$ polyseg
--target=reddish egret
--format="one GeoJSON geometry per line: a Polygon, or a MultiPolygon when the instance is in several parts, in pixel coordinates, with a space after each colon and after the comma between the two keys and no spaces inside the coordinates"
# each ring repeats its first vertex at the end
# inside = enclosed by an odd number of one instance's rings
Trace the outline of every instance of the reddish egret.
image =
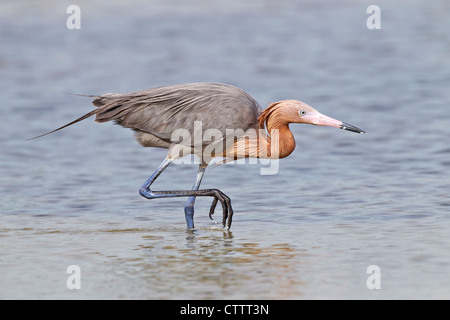
{"type": "Polygon", "coordinates": [[[154,88],[126,94],[110,93],[96,96],[92,103],[98,108],[59,128],[38,137],[57,131],[94,115],[99,123],[113,121],[122,126],[134,130],[136,139],[143,147],[157,147],[170,149],[168,155],[157,169],[139,189],[139,194],[148,199],[178,197],[189,197],[185,207],[185,216],[188,228],[193,228],[194,203],[197,196],[208,196],[213,198],[209,214],[211,219],[218,201],[222,204],[223,215],[222,222],[224,227],[230,228],[233,214],[230,198],[218,189],[199,189],[206,168],[213,157],[221,157],[226,162],[244,158],[261,158],[278,159],[286,157],[291,154],[295,147],[295,140],[289,128],[289,123],[304,123],[322,126],[331,126],[358,133],[366,133],[356,127],[323,115],[307,104],[296,100],[286,100],[273,103],[263,110],[257,102],[243,90],[231,85],[214,83],[192,83],[154,88]],[[149,189],[152,184],[174,159],[187,154],[194,154],[200,157],[197,177],[192,190],[156,191],[149,189]],[[196,124],[201,124],[200,136],[209,130],[215,130],[214,139],[201,139],[200,143],[195,143],[196,124]],[[180,139],[180,134],[173,136],[177,132],[194,136],[194,141],[190,139],[180,139]],[[205,151],[214,144],[214,149],[209,148],[209,157],[205,156],[205,151]],[[226,139],[232,132],[232,139],[226,139]],[[248,134],[252,131],[258,134],[248,134]]]}

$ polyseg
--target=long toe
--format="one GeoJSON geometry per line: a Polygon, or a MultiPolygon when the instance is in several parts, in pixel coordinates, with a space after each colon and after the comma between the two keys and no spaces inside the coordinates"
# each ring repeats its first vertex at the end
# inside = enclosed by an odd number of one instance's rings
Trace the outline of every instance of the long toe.
{"type": "Polygon", "coordinates": [[[218,199],[214,197],[210,208],[209,214],[209,218],[212,220],[214,220],[212,216],[213,216],[218,200],[218,199]]]}
{"type": "Polygon", "coordinates": [[[233,214],[230,198],[225,194],[219,190],[220,194],[220,198],[222,199],[223,211],[223,221],[222,221],[224,229],[226,227],[230,228],[231,224],[231,218],[233,214]],[[228,219],[228,224],[227,222],[228,219]]]}
{"type": "Polygon", "coordinates": [[[218,200],[219,201],[220,201],[222,206],[223,212],[223,217],[222,222],[224,228],[226,225],[226,221],[228,214],[228,210],[227,205],[224,198],[223,199],[223,194],[220,190],[216,189],[214,189],[214,199],[216,199],[216,204],[218,200]]]}
{"type": "Polygon", "coordinates": [[[232,218],[234,213],[230,203],[228,210],[228,219],[227,228],[229,229],[231,228],[232,218]]]}

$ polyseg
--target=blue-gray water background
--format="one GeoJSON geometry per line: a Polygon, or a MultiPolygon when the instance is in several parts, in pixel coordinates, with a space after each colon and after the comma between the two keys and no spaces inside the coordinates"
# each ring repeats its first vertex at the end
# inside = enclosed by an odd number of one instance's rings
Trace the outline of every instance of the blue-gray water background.
{"type": "MultiPolygon", "coordinates": [[[[450,298],[450,144],[450,4],[446,0],[424,1],[376,1],[381,9],[381,30],[369,30],[366,25],[368,1],[162,1],[1,1],[0,7],[0,298],[39,299],[283,299],[334,298],[343,299],[450,298]],[[183,208],[186,198],[147,200],[138,195],[138,188],[165,157],[165,150],[141,148],[133,139],[133,132],[108,123],[99,125],[90,119],[40,140],[24,140],[64,124],[92,110],[90,99],[65,93],[98,94],[109,92],[129,92],[152,87],[189,82],[226,82],[243,88],[264,106],[273,101],[298,98],[330,116],[365,129],[367,136],[330,128],[291,124],[298,146],[290,157],[281,161],[278,175],[262,176],[257,165],[226,165],[207,171],[202,187],[220,189],[230,196],[236,213],[230,233],[207,218],[211,198],[197,199],[195,233],[186,232],[183,208]],[[81,30],[70,30],[66,27],[67,7],[76,3],[81,9],[81,30]],[[69,290],[66,285],[68,265],[78,265],[81,270],[81,290],[69,290]],[[381,290],[369,290],[366,285],[369,265],[379,265],[381,272],[381,290]]],[[[170,166],[154,185],[161,189],[190,189],[196,175],[196,165],[170,166]]]]}

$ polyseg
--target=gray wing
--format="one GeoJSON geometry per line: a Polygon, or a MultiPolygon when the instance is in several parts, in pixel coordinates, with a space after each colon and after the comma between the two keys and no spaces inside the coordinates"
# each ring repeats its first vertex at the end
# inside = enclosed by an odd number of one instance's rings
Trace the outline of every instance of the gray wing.
{"type": "Polygon", "coordinates": [[[100,96],[93,101],[94,105],[98,106],[96,117],[97,122],[115,121],[122,126],[138,131],[150,133],[163,140],[170,141],[172,133],[178,129],[186,129],[192,134],[194,130],[194,121],[201,121],[202,130],[217,129],[225,136],[226,129],[239,129],[246,130],[252,127],[257,127],[257,118],[262,110],[258,103],[248,94],[241,89],[230,85],[211,83],[193,83],[155,88],[127,94],[108,94],[100,96]]]}

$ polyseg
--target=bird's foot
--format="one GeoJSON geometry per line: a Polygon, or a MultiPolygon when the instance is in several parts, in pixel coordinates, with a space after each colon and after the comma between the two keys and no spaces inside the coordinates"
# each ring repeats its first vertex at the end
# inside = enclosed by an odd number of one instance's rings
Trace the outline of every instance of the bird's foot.
{"type": "Polygon", "coordinates": [[[213,215],[218,201],[220,201],[222,205],[223,213],[223,217],[222,222],[224,229],[226,226],[229,230],[230,229],[232,221],[233,211],[230,198],[221,191],[217,189],[213,189],[214,191],[214,198],[210,208],[209,216],[212,221],[213,219],[213,215]]]}
{"type": "MultiPolygon", "coordinates": [[[[212,216],[214,213],[217,202],[221,203],[223,211],[223,217],[222,221],[224,229],[226,227],[230,229],[232,221],[233,211],[230,198],[221,191],[217,189],[190,190],[172,191],[152,191],[147,187],[141,187],[139,190],[140,195],[148,199],[162,198],[177,197],[182,197],[186,196],[190,197],[205,196],[210,196],[214,197],[213,201],[210,208],[209,217],[213,220],[212,216]]],[[[185,206],[185,214],[188,228],[194,228],[193,218],[194,212],[193,205],[193,201],[191,206],[185,206]]]]}

